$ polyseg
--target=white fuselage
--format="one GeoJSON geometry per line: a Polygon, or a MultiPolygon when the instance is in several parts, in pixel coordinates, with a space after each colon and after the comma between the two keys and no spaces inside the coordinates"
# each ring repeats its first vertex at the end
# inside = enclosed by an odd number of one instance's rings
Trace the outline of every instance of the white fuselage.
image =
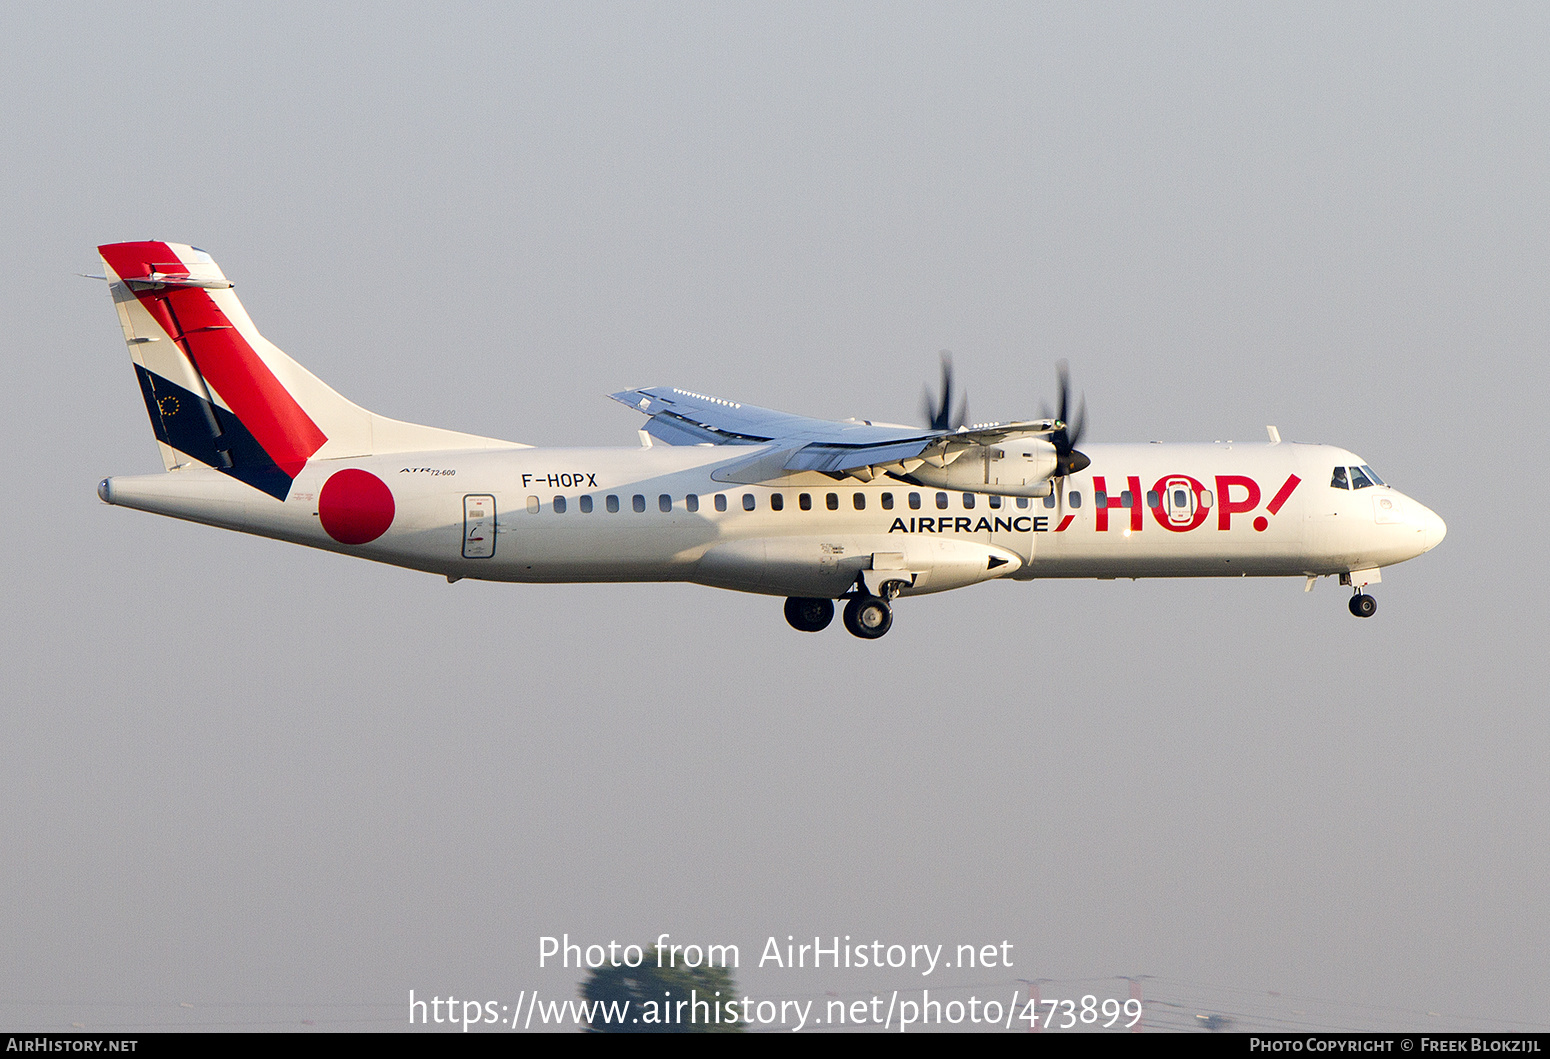
{"type": "Polygon", "coordinates": [[[1446,529],[1436,514],[1390,487],[1334,488],[1331,470],[1363,464],[1347,450],[1314,444],[1217,444],[1084,445],[1092,464],[1046,500],[950,492],[884,477],[865,484],[809,472],[754,486],[717,480],[717,472],[758,450],[747,446],[656,446],[647,448],[505,449],[310,461],[283,502],[210,468],[190,467],[159,475],[108,479],[99,491],[110,502],[447,576],[518,582],[686,581],[776,595],[836,598],[853,588],[863,570],[901,570],[905,595],[939,591],[993,578],[1084,577],[1313,576],[1373,570],[1419,555],[1439,543],[1446,529]],[[342,543],[325,531],[318,503],[325,481],[346,467],[371,472],[392,492],[391,525],[367,544],[342,543]]]}

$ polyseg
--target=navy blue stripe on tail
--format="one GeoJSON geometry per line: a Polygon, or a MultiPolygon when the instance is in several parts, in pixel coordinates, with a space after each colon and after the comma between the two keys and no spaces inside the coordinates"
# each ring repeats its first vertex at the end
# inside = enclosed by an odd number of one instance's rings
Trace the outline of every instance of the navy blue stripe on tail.
{"type": "Polygon", "coordinates": [[[196,394],[136,364],[136,370],[153,428],[159,440],[192,459],[221,471],[281,501],[286,499],[292,482],[232,412],[215,406],[201,395],[196,394]]]}

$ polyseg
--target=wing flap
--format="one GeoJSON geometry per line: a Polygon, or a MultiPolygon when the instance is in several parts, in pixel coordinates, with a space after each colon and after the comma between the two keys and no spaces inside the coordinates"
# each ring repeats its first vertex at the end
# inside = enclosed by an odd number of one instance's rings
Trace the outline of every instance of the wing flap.
{"type": "Polygon", "coordinates": [[[917,439],[891,444],[856,448],[831,446],[819,443],[810,444],[796,451],[784,466],[788,472],[811,471],[834,474],[917,458],[934,443],[934,439],[917,439]]]}
{"type": "Polygon", "coordinates": [[[670,445],[726,444],[730,442],[725,436],[714,431],[680,418],[666,415],[658,415],[648,419],[644,430],[653,437],[670,445]]]}

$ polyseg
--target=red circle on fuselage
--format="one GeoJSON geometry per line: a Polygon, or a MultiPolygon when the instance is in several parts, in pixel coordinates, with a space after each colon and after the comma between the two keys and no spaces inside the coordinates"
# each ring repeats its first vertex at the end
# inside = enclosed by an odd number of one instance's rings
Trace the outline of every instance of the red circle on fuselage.
{"type": "Polygon", "coordinates": [[[371,473],[357,469],[346,469],[333,474],[324,484],[318,498],[318,514],[324,530],[337,542],[353,545],[368,543],[380,537],[392,524],[395,513],[395,503],[391,492],[383,481],[371,473]]]}

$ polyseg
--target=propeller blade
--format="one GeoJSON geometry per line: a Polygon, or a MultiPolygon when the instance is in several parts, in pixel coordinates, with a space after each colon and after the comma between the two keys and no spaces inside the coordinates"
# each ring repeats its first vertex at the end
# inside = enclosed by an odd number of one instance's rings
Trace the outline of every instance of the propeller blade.
{"type": "MultiPolygon", "coordinates": [[[[1056,475],[1059,480],[1071,474],[1079,472],[1090,466],[1090,458],[1074,449],[1085,431],[1086,406],[1084,395],[1081,399],[1073,418],[1071,414],[1069,364],[1063,359],[1057,362],[1058,406],[1056,417],[1062,425],[1048,436],[1057,453],[1056,475]]],[[[1064,493],[1062,481],[1060,491],[1062,507],[1064,493]]]]}
{"type": "Polygon", "coordinates": [[[1069,428],[1069,444],[1074,448],[1080,441],[1085,430],[1086,407],[1084,395],[1080,400],[1074,419],[1069,428]]]}
{"type": "Polygon", "coordinates": [[[953,375],[951,353],[943,349],[941,353],[942,375],[941,401],[934,400],[928,387],[924,392],[922,410],[927,426],[932,430],[954,431],[967,422],[967,394],[961,397],[955,415],[953,409],[953,375]]]}
{"type": "Polygon", "coordinates": [[[1069,387],[1069,375],[1068,362],[1062,359],[1057,362],[1057,375],[1059,394],[1058,411],[1057,418],[1063,423],[1068,422],[1069,387]]]}

